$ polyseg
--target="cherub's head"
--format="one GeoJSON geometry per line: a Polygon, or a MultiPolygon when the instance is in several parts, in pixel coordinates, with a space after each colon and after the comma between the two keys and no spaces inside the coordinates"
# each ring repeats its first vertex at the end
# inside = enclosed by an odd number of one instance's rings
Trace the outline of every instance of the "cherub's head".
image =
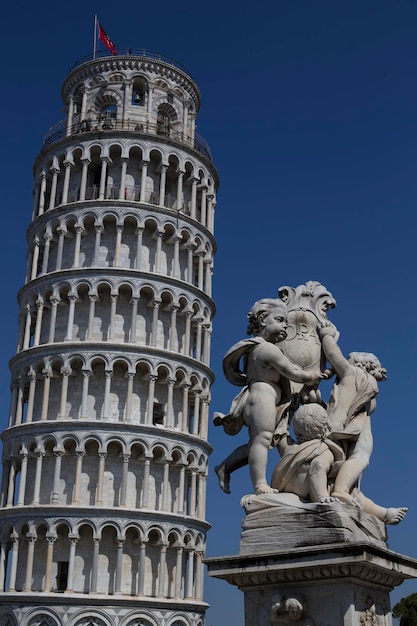
{"type": "Polygon", "coordinates": [[[381,381],[386,380],[387,376],[387,370],[383,368],[380,362],[376,356],[372,353],[360,352],[353,352],[348,355],[348,360],[351,365],[358,367],[362,369],[373,376],[377,381],[381,381]]]}
{"type": "Polygon", "coordinates": [[[285,304],[279,299],[267,298],[258,301],[253,305],[247,316],[249,321],[247,331],[247,335],[261,336],[274,343],[284,340],[287,335],[286,329],[288,325],[287,320],[287,310],[285,304]]]}
{"type": "Polygon", "coordinates": [[[288,613],[290,619],[296,621],[302,617],[304,609],[303,603],[301,598],[294,596],[286,599],[285,603],[285,607],[288,613]]]}
{"type": "Polygon", "coordinates": [[[293,426],[295,434],[299,443],[323,437],[329,434],[330,430],[328,415],[324,407],[317,403],[309,403],[300,406],[295,412],[293,416],[293,426]]]}

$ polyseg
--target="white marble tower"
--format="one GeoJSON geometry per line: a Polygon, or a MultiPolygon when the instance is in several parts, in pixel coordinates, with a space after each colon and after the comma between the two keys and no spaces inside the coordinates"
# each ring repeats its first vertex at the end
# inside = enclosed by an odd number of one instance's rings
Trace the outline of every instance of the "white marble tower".
{"type": "Polygon", "coordinates": [[[212,373],[209,367],[211,324],[215,308],[210,294],[214,251],[213,224],[218,177],[207,145],[194,131],[200,104],[200,91],[189,73],[176,62],[143,50],[84,59],[73,67],[61,88],[67,118],[49,130],[34,165],[35,188],[32,221],[28,230],[28,257],[26,283],[19,291],[20,321],[16,355],[11,359],[12,396],[8,428],[3,433],[3,477],[1,487],[0,626],[203,626],[206,606],[202,598],[202,559],[205,552],[205,494],[208,456],[207,429],[212,373]]]}

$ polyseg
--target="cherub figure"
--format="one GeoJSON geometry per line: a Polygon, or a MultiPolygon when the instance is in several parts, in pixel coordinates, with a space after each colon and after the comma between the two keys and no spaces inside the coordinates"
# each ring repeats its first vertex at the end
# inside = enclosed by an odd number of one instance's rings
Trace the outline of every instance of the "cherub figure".
{"type": "Polygon", "coordinates": [[[386,380],[386,371],[373,353],[352,352],[346,360],[336,341],[337,329],[329,322],[319,329],[323,350],[336,374],[336,381],[333,386],[328,406],[329,419],[332,432],[332,438],[341,442],[345,450],[346,457],[337,474],[332,492],[332,496],[347,504],[360,507],[389,524],[396,524],[404,518],[408,509],[404,507],[386,509],[375,504],[361,493],[356,487],[363,472],[369,464],[373,446],[370,416],[376,408],[377,382],[386,380]]]}
{"type": "Polygon", "coordinates": [[[277,595],[274,599],[274,603],[271,608],[270,617],[271,622],[275,624],[291,625],[293,622],[297,622],[297,626],[314,626],[314,622],[309,618],[305,616],[305,600],[300,596],[291,596],[285,599],[281,595],[277,595]]]}
{"type": "Polygon", "coordinates": [[[267,483],[266,474],[268,451],[272,444],[274,433],[291,400],[289,380],[306,384],[312,386],[318,383],[322,375],[314,372],[306,372],[287,358],[277,344],[287,337],[287,311],[284,303],[277,299],[264,299],[256,302],[249,312],[248,335],[253,335],[253,339],[246,339],[234,345],[228,352],[223,361],[223,367],[226,378],[235,385],[243,386],[242,390],[233,401],[228,416],[217,412],[214,417],[214,425],[221,425],[228,434],[236,434],[244,424],[249,427],[249,443],[236,449],[231,455],[215,468],[219,478],[220,485],[227,493],[229,489],[230,472],[249,463],[251,478],[255,494],[268,493],[275,491],[267,483]],[[240,369],[240,362],[243,356],[243,370],[240,369]]]}
{"type": "Polygon", "coordinates": [[[293,427],[297,442],[288,434],[282,435],[276,442],[281,458],[273,472],[271,486],[281,492],[294,493],[304,500],[313,502],[326,503],[338,501],[336,497],[330,495],[329,486],[329,474],[335,474],[345,458],[344,452],[339,444],[329,439],[330,429],[328,414],[322,405],[315,403],[309,403],[299,407],[293,416],[293,427]]]}

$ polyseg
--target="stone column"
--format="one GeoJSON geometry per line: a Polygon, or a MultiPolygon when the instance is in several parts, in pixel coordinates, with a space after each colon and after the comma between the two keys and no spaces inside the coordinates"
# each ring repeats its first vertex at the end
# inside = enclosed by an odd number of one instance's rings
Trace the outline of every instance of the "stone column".
{"type": "Polygon", "coordinates": [[[186,383],[182,385],[183,389],[182,413],[182,417],[181,432],[188,432],[188,424],[189,402],[189,394],[190,384],[186,383]]]}
{"type": "Polygon", "coordinates": [[[40,497],[40,490],[42,474],[42,469],[43,459],[45,455],[44,451],[36,450],[35,452],[37,456],[36,461],[36,465],[34,486],[34,490],[32,504],[35,505],[39,505],[40,497]]]}
{"type": "Polygon", "coordinates": [[[203,318],[196,318],[195,321],[197,322],[196,335],[195,353],[195,357],[198,361],[199,360],[201,359],[201,355],[202,335],[202,328],[203,318]]]}
{"type": "Polygon", "coordinates": [[[107,456],[105,452],[98,452],[99,460],[98,475],[97,492],[96,501],[96,505],[103,506],[103,492],[104,476],[105,460],[107,456]]]}
{"type": "Polygon", "coordinates": [[[105,195],[106,184],[107,174],[107,166],[109,159],[106,157],[102,157],[101,160],[101,171],[100,175],[99,192],[99,200],[103,200],[105,195]]]}
{"type": "Polygon", "coordinates": [[[78,541],[78,538],[69,535],[70,549],[69,557],[68,572],[67,587],[64,593],[73,593],[74,568],[75,560],[76,545],[78,541]]]}
{"type": "Polygon", "coordinates": [[[18,391],[19,387],[18,383],[15,379],[12,383],[11,388],[12,393],[9,410],[9,414],[8,427],[12,426],[15,422],[15,417],[18,398],[18,391]]]}
{"type": "Polygon", "coordinates": [[[73,340],[73,327],[75,312],[75,306],[77,299],[77,294],[68,294],[69,303],[69,307],[67,323],[67,329],[65,339],[66,342],[69,342],[73,340]]]}
{"type": "Polygon", "coordinates": [[[161,206],[165,206],[165,200],[166,178],[166,174],[167,166],[163,164],[162,163],[161,168],[159,192],[159,205],[161,206]]]}
{"type": "Polygon", "coordinates": [[[157,335],[158,321],[159,307],[162,301],[155,298],[153,304],[153,317],[152,321],[151,340],[151,345],[156,347],[157,343],[157,335]]]}
{"type": "Polygon", "coordinates": [[[99,550],[100,544],[100,540],[97,538],[93,538],[93,558],[92,563],[90,591],[93,593],[97,593],[98,570],[99,550]]]}
{"type": "Polygon", "coordinates": [[[183,566],[182,568],[183,556],[183,546],[177,546],[176,562],[175,577],[175,598],[181,599],[182,595],[182,572],[183,566]]]}
{"type": "Polygon", "coordinates": [[[178,340],[176,322],[177,313],[180,308],[176,305],[171,306],[171,319],[170,326],[169,345],[169,349],[173,351],[177,350],[178,344],[178,340]]]}
{"type": "Polygon", "coordinates": [[[185,330],[184,349],[184,353],[186,356],[190,356],[190,349],[191,327],[191,320],[194,314],[193,311],[186,311],[185,314],[186,318],[185,323],[185,330]]]}
{"type": "Polygon", "coordinates": [[[61,394],[59,415],[58,418],[61,419],[66,419],[67,403],[68,387],[69,377],[71,373],[71,369],[66,367],[62,367],[61,370],[62,381],[61,394]]]}
{"type": "Polygon", "coordinates": [[[162,511],[168,511],[168,500],[169,478],[169,460],[165,458],[164,462],[163,473],[162,496],[162,511]]]}
{"type": "Polygon", "coordinates": [[[103,226],[99,225],[96,225],[95,228],[96,235],[95,236],[95,241],[94,258],[93,265],[98,267],[99,263],[100,251],[101,235],[103,231],[103,226]]]}
{"type": "Polygon", "coordinates": [[[61,472],[61,465],[62,457],[64,453],[60,450],[54,450],[55,464],[54,471],[53,488],[51,498],[51,503],[59,503],[59,484],[61,472]]]}
{"type": "Polygon", "coordinates": [[[61,270],[63,254],[64,240],[67,231],[62,227],[57,227],[58,239],[57,254],[55,271],[57,271],[61,270]]]}
{"type": "Polygon", "coordinates": [[[203,226],[206,226],[207,212],[207,187],[203,186],[201,190],[201,214],[200,221],[203,226]]]}
{"type": "Polygon", "coordinates": [[[112,371],[106,369],[105,374],[105,385],[103,405],[103,413],[102,417],[103,421],[109,421],[110,416],[109,415],[109,399],[111,388],[112,371]]]}
{"type": "Polygon", "coordinates": [[[176,278],[180,278],[180,260],[179,256],[180,246],[180,242],[182,238],[180,235],[174,235],[174,255],[173,272],[173,276],[176,278]]]}
{"type": "Polygon", "coordinates": [[[128,471],[130,455],[128,454],[123,454],[123,459],[122,476],[121,487],[119,507],[126,507],[127,490],[128,476],[128,471]]]}
{"type": "Polygon", "coordinates": [[[79,505],[80,501],[80,489],[81,485],[82,465],[82,461],[85,453],[82,451],[75,451],[76,461],[76,469],[74,487],[74,491],[73,500],[72,504],[79,505]]]}
{"type": "Polygon", "coordinates": [[[16,592],[16,581],[17,569],[19,550],[19,537],[17,533],[12,533],[10,537],[12,544],[12,551],[10,571],[8,592],[16,592]]]}
{"type": "Polygon", "coordinates": [[[143,160],[142,163],[141,180],[140,197],[139,201],[143,204],[146,200],[145,193],[146,193],[146,189],[147,169],[149,161],[147,161],[143,160]]]}
{"type": "Polygon", "coordinates": [[[186,514],[186,510],[184,506],[185,502],[185,480],[186,472],[185,465],[181,465],[180,470],[179,482],[178,501],[178,514],[186,514]]]}
{"type": "Polygon", "coordinates": [[[7,545],[5,542],[1,542],[0,547],[0,592],[6,591],[5,590],[5,573],[6,555],[7,545]]]}
{"type": "Polygon", "coordinates": [[[47,547],[46,568],[45,575],[44,592],[51,592],[51,579],[53,559],[53,552],[54,544],[57,538],[49,534],[46,535],[47,547]]]}
{"type": "Polygon", "coordinates": [[[143,232],[144,228],[138,227],[135,232],[135,233],[137,237],[136,256],[135,263],[135,269],[141,270],[141,256],[142,250],[143,232]]]}
{"type": "Polygon", "coordinates": [[[32,321],[30,304],[27,304],[25,308],[26,312],[25,327],[23,343],[23,350],[28,349],[30,345],[31,331],[32,321]]]}
{"type": "Polygon", "coordinates": [[[93,340],[94,338],[94,324],[95,308],[95,304],[98,300],[98,296],[94,294],[93,295],[89,295],[89,299],[90,303],[89,308],[89,313],[88,324],[87,335],[86,339],[89,340],[93,340]]]}
{"type": "Polygon", "coordinates": [[[36,537],[37,536],[31,535],[28,533],[26,537],[28,544],[27,554],[25,582],[24,583],[23,592],[30,592],[32,589],[32,580],[33,568],[34,552],[36,537]]]}
{"type": "Polygon", "coordinates": [[[113,265],[115,267],[119,267],[120,265],[120,255],[122,238],[123,230],[123,225],[116,225],[116,233],[115,252],[114,256],[113,265]]]}
{"type": "Polygon", "coordinates": [[[19,486],[18,500],[17,505],[19,506],[23,506],[25,502],[25,493],[27,476],[28,454],[25,452],[20,454],[22,458],[21,463],[20,481],[19,486]]]}
{"type": "Polygon", "coordinates": [[[130,79],[124,79],[123,82],[124,87],[123,102],[123,111],[122,124],[123,128],[128,127],[128,115],[132,98],[132,89],[133,81],[130,79]]]}
{"type": "Polygon", "coordinates": [[[34,280],[36,277],[38,273],[38,266],[40,247],[40,243],[39,238],[35,235],[33,242],[33,251],[32,258],[31,271],[30,280],[34,280]]]}
{"type": "Polygon", "coordinates": [[[8,481],[8,487],[7,494],[6,507],[10,507],[13,506],[14,494],[15,488],[16,466],[16,459],[13,457],[11,460],[8,481]]]}
{"type": "Polygon", "coordinates": [[[155,384],[158,378],[158,376],[154,374],[150,374],[149,378],[148,397],[148,401],[146,421],[146,425],[153,425],[153,410],[154,400],[155,384]]]}
{"type": "Polygon", "coordinates": [[[201,551],[196,551],[195,554],[195,594],[194,596],[196,600],[202,600],[203,584],[203,566],[202,562],[203,554],[201,551]]]}
{"type": "Polygon", "coordinates": [[[68,193],[70,181],[71,173],[71,168],[73,167],[74,163],[70,161],[66,160],[63,162],[65,169],[63,187],[62,200],[62,204],[66,204],[68,200],[68,193]]]}
{"type": "Polygon", "coordinates": [[[193,468],[191,468],[191,483],[190,492],[189,511],[189,515],[191,516],[195,516],[196,514],[196,499],[197,491],[196,487],[197,479],[197,469],[193,468]]]}
{"type": "Polygon", "coordinates": [[[169,378],[167,381],[168,385],[167,402],[167,413],[166,426],[171,429],[174,428],[175,419],[174,412],[173,399],[173,395],[174,387],[176,380],[169,378]]]}
{"type": "Polygon", "coordinates": [[[67,122],[66,135],[67,137],[71,135],[73,129],[72,128],[73,120],[74,108],[74,104],[73,97],[72,94],[69,98],[68,113],[67,122]]]}
{"type": "Polygon", "coordinates": [[[208,422],[209,408],[210,400],[209,396],[201,396],[202,403],[201,410],[199,434],[201,438],[207,440],[208,432],[208,422]]]}
{"type": "Polygon", "coordinates": [[[177,210],[180,211],[183,207],[183,181],[184,171],[179,170],[177,173],[177,210]]]}
{"type": "Polygon", "coordinates": [[[161,270],[161,261],[162,241],[162,237],[165,231],[158,229],[156,233],[156,243],[155,264],[155,272],[160,274],[161,270]]]}
{"type": "Polygon", "coordinates": [[[123,550],[124,540],[117,539],[117,555],[116,562],[115,585],[115,594],[121,594],[122,578],[123,556],[123,550]]]}
{"type": "Polygon", "coordinates": [[[57,308],[60,301],[59,299],[55,297],[51,297],[50,300],[51,307],[50,326],[49,332],[48,343],[54,343],[55,335],[56,320],[57,312],[57,308]]]}
{"type": "Polygon", "coordinates": [[[143,597],[145,588],[145,569],[146,547],[147,541],[142,540],[140,545],[139,558],[139,570],[138,574],[139,578],[138,595],[143,597]]]}
{"type": "Polygon", "coordinates": [[[27,376],[29,383],[29,388],[27,404],[26,423],[32,422],[33,416],[36,385],[37,381],[37,377],[36,373],[32,370],[30,370],[27,376]]]}
{"type": "Polygon", "coordinates": [[[194,550],[189,548],[188,552],[187,573],[187,582],[186,599],[193,599],[194,577],[194,550]]]}
{"type": "Polygon", "coordinates": [[[126,192],[125,186],[126,176],[128,161],[129,160],[124,157],[122,157],[121,162],[121,172],[120,185],[119,196],[119,200],[125,200],[126,198],[125,192],[126,192]]]}
{"type": "Polygon", "coordinates": [[[191,218],[196,219],[196,205],[197,187],[198,179],[194,177],[192,178],[191,197],[191,207],[190,214],[191,218]]]}
{"type": "Polygon", "coordinates": [[[82,160],[81,158],[82,166],[81,180],[80,187],[80,195],[79,199],[80,201],[84,201],[86,197],[87,178],[88,172],[88,167],[90,164],[90,160],[87,158],[83,158],[82,160]]]}
{"type": "Polygon", "coordinates": [[[160,549],[159,577],[158,583],[158,597],[165,597],[166,595],[165,575],[166,573],[166,554],[167,544],[161,544],[160,549]]]}
{"type": "Polygon", "coordinates": [[[39,216],[43,214],[44,212],[45,204],[46,182],[46,173],[42,170],[41,175],[40,193],[39,196],[39,207],[38,214],[39,216]]]}
{"type": "Polygon", "coordinates": [[[116,311],[118,299],[118,295],[113,293],[110,297],[111,306],[110,311],[110,321],[108,333],[108,340],[112,340],[114,339],[115,329],[115,321],[116,311]]]}
{"type": "Polygon", "coordinates": [[[47,232],[44,236],[44,242],[45,240],[44,248],[41,273],[46,274],[48,270],[48,266],[50,249],[50,244],[52,237],[51,233],[47,232]]]}
{"type": "Polygon", "coordinates": [[[41,421],[47,420],[48,414],[49,401],[50,387],[50,381],[53,373],[49,370],[43,370],[42,372],[44,384],[43,387],[42,403],[41,412],[41,418],[40,416],[41,421]]]}
{"type": "Polygon", "coordinates": [[[137,319],[137,315],[139,298],[135,296],[134,295],[131,299],[130,303],[132,304],[132,310],[131,325],[129,342],[132,343],[136,343],[136,337],[137,319]]]}
{"type": "Polygon", "coordinates": [[[200,397],[201,389],[196,388],[195,390],[194,388],[194,416],[192,434],[194,435],[198,435],[199,431],[200,421],[200,397]]]}
{"type": "Polygon", "coordinates": [[[78,268],[79,266],[80,258],[81,238],[83,230],[83,228],[80,224],[76,224],[74,228],[76,234],[75,238],[74,253],[73,264],[73,268],[78,268]]]}
{"type": "Polygon", "coordinates": [[[91,374],[91,370],[83,369],[82,371],[83,379],[82,392],[81,413],[80,418],[88,418],[88,400],[89,382],[89,378],[91,374]]]}
{"type": "Polygon", "coordinates": [[[24,388],[24,382],[20,376],[18,382],[18,386],[17,399],[15,415],[15,425],[18,425],[22,423],[23,413],[24,388]]]}
{"type": "Polygon", "coordinates": [[[149,485],[150,469],[150,465],[151,461],[150,458],[145,458],[144,465],[144,475],[142,487],[142,499],[141,508],[148,508],[148,501],[149,485]]]}
{"type": "Polygon", "coordinates": [[[60,172],[59,168],[51,167],[50,170],[52,173],[52,177],[50,195],[48,210],[52,210],[55,206],[56,195],[57,181],[59,170],[60,172]]]}
{"type": "Polygon", "coordinates": [[[126,404],[125,409],[124,422],[132,422],[132,411],[133,391],[133,387],[135,375],[135,372],[128,372],[127,377],[127,385],[126,404]]]}
{"type": "Polygon", "coordinates": [[[188,243],[185,247],[187,250],[187,282],[190,284],[194,284],[193,265],[193,252],[194,244],[190,243],[188,243]]]}

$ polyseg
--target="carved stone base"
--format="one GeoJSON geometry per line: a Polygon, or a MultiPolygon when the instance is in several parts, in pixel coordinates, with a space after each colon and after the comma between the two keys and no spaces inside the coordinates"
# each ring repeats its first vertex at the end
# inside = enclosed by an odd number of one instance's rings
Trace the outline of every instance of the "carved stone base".
{"type": "Polygon", "coordinates": [[[338,505],[305,505],[286,502],[276,503],[277,494],[272,494],[275,506],[266,505],[270,496],[249,496],[242,500],[248,515],[242,525],[240,555],[206,559],[209,576],[223,579],[243,590],[245,600],[245,626],[270,626],[275,623],[291,626],[392,626],[389,592],[408,578],[417,578],[417,561],[386,549],[384,525],[372,516],[338,505]]]}
{"type": "Polygon", "coordinates": [[[257,496],[247,496],[241,500],[247,514],[242,523],[240,555],[274,553],[300,547],[317,546],[322,544],[359,543],[367,542],[385,548],[387,538],[385,524],[373,516],[353,507],[348,507],[340,503],[324,504],[303,503],[295,494],[268,494],[257,496]]]}

